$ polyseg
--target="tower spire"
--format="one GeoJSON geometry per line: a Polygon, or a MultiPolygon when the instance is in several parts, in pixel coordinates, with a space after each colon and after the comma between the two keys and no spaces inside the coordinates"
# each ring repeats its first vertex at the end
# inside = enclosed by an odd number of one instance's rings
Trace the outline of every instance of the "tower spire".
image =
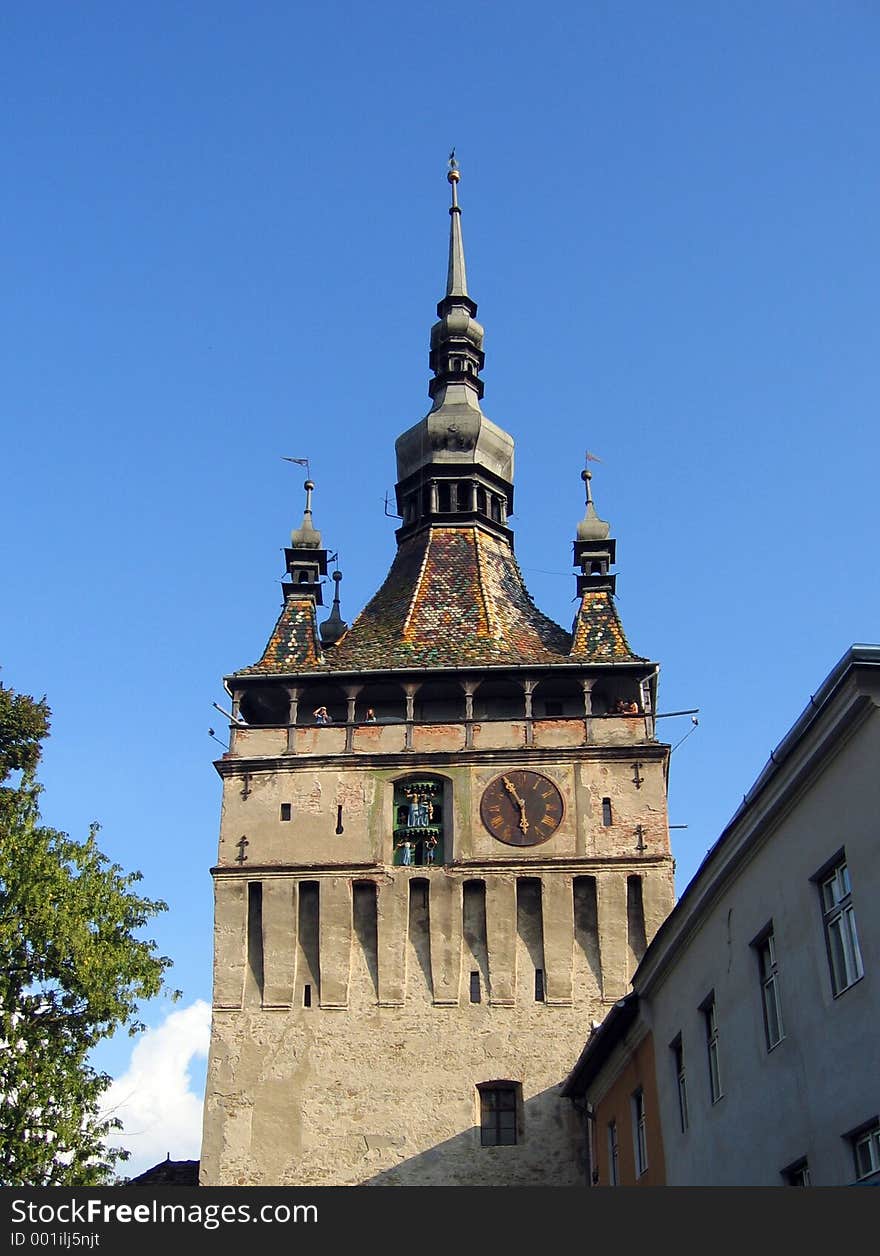
{"type": "MultiPolygon", "coordinates": [[[[589,590],[605,590],[613,594],[617,577],[609,572],[615,561],[615,542],[610,536],[610,524],[599,517],[593,501],[591,485],[592,472],[587,467],[580,473],[585,486],[586,499],[584,516],[577,526],[574,548],[574,564],[581,569],[577,579],[578,596],[589,590]]],[[[587,458],[594,461],[599,461],[588,453],[587,458]]]]}
{"type": "Polygon", "coordinates": [[[281,585],[286,599],[292,596],[306,596],[314,599],[315,605],[323,605],[320,578],[327,573],[327,550],[323,548],[321,533],[313,526],[311,502],[315,484],[309,477],[304,483],[306,498],[302,525],[291,532],[290,547],[285,550],[287,572],[291,577],[291,583],[285,582],[281,585]]]}
{"type": "Polygon", "coordinates": [[[513,509],[513,439],[481,410],[484,329],[476,319],[477,305],[468,292],[458,193],[461,175],[454,149],[449,156],[446,176],[451,190],[449,247],[446,292],[437,306],[438,319],[431,328],[429,364],[433,374],[428,389],[433,405],[423,419],[403,433],[396,442],[398,477],[396,488],[398,511],[404,522],[397,534],[398,541],[423,527],[436,524],[478,526],[513,540],[507,521],[513,509]]]}
{"type": "Polygon", "coordinates": [[[434,401],[436,409],[443,405],[449,392],[455,398],[462,392],[471,396],[477,405],[483,394],[483,384],[478,375],[485,361],[482,350],[483,328],[476,320],[477,305],[468,294],[458,189],[461,174],[453,151],[450,155],[447,176],[451,189],[449,251],[446,292],[436,308],[439,320],[431,330],[431,349],[429,363],[435,374],[429,385],[429,394],[434,401]]]}
{"type": "Polygon", "coordinates": [[[446,296],[467,296],[466,270],[461,225],[461,210],[458,203],[457,190],[460,174],[454,148],[449,157],[447,179],[451,186],[450,227],[449,255],[446,296]]]}

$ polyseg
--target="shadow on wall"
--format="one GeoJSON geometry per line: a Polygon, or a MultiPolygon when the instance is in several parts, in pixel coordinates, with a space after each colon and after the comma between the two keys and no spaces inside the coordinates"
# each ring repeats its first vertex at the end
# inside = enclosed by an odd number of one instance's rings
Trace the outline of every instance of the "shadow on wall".
{"type": "MultiPolygon", "coordinates": [[[[523,1102],[516,1082],[485,1082],[482,1094],[476,1099],[478,1123],[467,1130],[362,1181],[360,1186],[586,1186],[588,1173],[584,1122],[569,1099],[562,1098],[556,1085],[523,1102]],[[504,1088],[510,1089],[513,1107],[505,1101],[504,1088]],[[513,1138],[517,1141],[493,1145],[492,1140],[513,1138]]],[[[405,1138],[364,1134],[366,1150],[388,1152],[389,1147],[405,1147],[405,1138]]]]}

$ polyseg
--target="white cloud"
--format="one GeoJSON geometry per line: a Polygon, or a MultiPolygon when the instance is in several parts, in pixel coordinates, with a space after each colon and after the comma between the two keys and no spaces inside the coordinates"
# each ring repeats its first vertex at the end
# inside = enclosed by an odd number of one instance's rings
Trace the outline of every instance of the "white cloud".
{"type": "Polygon", "coordinates": [[[108,1140],[111,1146],[123,1146],[131,1152],[131,1158],[118,1166],[118,1173],[132,1178],[170,1155],[173,1160],[198,1159],[200,1151],[203,1099],[192,1090],[191,1066],[194,1059],[207,1058],[211,1017],[211,1008],[204,1000],[198,1000],[190,1006],[171,1012],[158,1027],[146,1030],[134,1046],[127,1071],[113,1082],[104,1096],[103,1111],[122,1120],[124,1128],[108,1140]]]}

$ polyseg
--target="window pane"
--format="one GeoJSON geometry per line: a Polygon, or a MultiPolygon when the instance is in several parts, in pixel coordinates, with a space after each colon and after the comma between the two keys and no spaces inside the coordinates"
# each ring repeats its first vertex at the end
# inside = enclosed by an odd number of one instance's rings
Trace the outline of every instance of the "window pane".
{"type": "Polygon", "coordinates": [[[720,1072],[718,1058],[717,1043],[713,1041],[709,1047],[710,1073],[710,1089],[713,1102],[721,1096],[720,1072]]]}
{"type": "Polygon", "coordinates": [[[844,911],[843,916],[844,927],[843,931],[844,937],[844,944],[847,957],[849,978],[850,983],[863,975],[863,969],[857,935],[854,909],[849,905],[844,911]]]}
{"type": "Polygon", "coordinates": [[[824,907],[826,911],[832,909],[838,901],[836,889],[837,885],[837,877],[836,872],[824,882],[822,886],[824,907]]]}
{"type": "Polygon", "coordinates": [[[764,984],[764,996],[768,1045],[772,1047],[778,1043],[782,1037],[781,1019],[779,1011],[776,982],[773,977],[764,984]]]}
{"type": "Polygon", "coordinates": [[[828,936],[831,961],[834,992],[838,993],[848,985],[846,956],[842,934],[842,917],[838,916],[828,927],[828,936]]]}
{"type": "Polygon", "coordinates": [[[859,1177],[867,1176],[873,1172],[877,1166],[877,1157],[871,1136],[860,1141],[856,1145],[857,1172],[859,1177]]]}

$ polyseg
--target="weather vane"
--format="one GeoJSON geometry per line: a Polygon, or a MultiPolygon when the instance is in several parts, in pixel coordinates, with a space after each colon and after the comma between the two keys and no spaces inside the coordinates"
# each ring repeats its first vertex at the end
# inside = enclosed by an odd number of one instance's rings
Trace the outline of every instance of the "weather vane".
{"type": "Polygon", "coordinates": [[[306,458],[298,458],[282,456],[282,460],[286,461],[305,467],[309,479],[311,479],[309,460],[306,458]]]}

